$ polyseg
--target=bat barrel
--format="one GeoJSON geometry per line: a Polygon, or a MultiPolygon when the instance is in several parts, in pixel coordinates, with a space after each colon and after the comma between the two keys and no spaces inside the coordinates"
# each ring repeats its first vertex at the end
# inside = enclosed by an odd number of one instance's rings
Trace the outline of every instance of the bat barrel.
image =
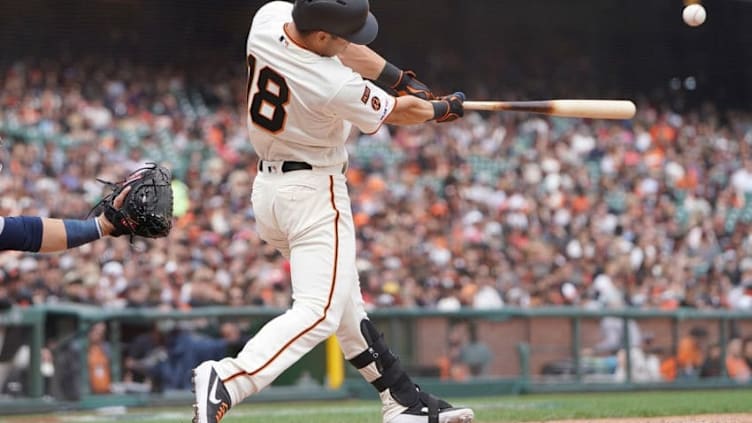
{"type": "Polygon", "coordinates": [[[553,113],[559,113],[560,116],[565,116],[589,118],[612,119],[631,119],[636,112],[636,107],[633,102],[621,100],[552,100],[553,113]]]}
{"type": "Polygon", "coordinates": [[[636,114],[636,106],[632,101],[626,100],[545,100],[541,101],[464,101],[465,110],[511,111],[537,113],[554,116],[580,118],[609,119],[630,119],[636,114]]]}

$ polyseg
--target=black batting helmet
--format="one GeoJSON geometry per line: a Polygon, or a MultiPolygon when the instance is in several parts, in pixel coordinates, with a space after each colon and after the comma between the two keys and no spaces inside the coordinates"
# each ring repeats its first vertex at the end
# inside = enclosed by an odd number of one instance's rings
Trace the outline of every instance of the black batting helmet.
{"type": "Polygon", "coordinates": [[[299,30],[306,31],[318,30],[330,33],[354,43],[363,45],[368,44],[374,40],[378,32],[378,23],[375,17],[369,11],[369,0],[295,0],[292,14],[294,23],[299,30]]]}

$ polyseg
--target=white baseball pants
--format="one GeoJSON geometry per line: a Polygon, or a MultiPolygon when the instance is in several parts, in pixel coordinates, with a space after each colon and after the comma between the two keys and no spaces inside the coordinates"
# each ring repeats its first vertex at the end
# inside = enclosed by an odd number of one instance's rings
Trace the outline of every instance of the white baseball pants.
{"type": "MultiPolygon", "coordinates": [[[[354,226],[345,175],[333,169],[319,170],[301,170],[282,173],[276,167],[266,172],[259,172],[254,181],[252,199],[258,232],[261,238],[278,249],[290,259],[293,304],[290,310],[266,324],[245,346],[236,358],[224,358],[214,367],[225,384],[234,405],[261,390],[315,346],[335,333],[346,358],[351,358],[365,350],[368,346],[360,331],[360,322],[366,317],[357,274],[354,226]]],[[[369,382],[379,377],[374,365],[371,374],[363,373],[369,382]]]]}

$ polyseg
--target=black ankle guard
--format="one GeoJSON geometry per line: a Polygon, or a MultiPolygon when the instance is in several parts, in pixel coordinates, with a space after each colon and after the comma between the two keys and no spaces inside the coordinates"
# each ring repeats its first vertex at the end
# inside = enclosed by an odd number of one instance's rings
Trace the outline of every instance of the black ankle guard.
{"type": "Polygon", "coordinates": [[[419,390],[401,366],[398,357],[391,352],[384,341],[383,336],[369,320],[365,319],[361,322],[361,332],[369,345],[367,349],[348,361],[359,370],[374,362],[382,376],[370,383],[380,392],[389,389],[392,396],[399,404],[408,407],[415,405],[419,400],[419,390]]]}

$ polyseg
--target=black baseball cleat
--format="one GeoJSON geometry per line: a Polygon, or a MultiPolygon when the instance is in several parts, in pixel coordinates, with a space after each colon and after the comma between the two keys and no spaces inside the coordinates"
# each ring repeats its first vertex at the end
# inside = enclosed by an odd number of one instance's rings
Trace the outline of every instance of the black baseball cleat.
{"type": "Polygon", "coordinates": [[[195,402],[193,405],[194,414],[193,423],[219,423],[225,414],[231,408],[231,398],[224,384],[213,367],[214,361],[205,361],[194,369],[192,379],[195,402]]]}
{"type": "MultiPolygon", "coordinates": [[[[454,407],[445,401],[425,392],[420,392],[418,402],[398,413],[397,407],[404,408],[400,406],[396,402],[388,401],[384,405],[383,409],[384,413],[383,423],[471,423],[474,418],[474,413],[472,409],[464,407],[454,407]]],[[[387,394],[390,400],[391,395],[387,394]]]]}

